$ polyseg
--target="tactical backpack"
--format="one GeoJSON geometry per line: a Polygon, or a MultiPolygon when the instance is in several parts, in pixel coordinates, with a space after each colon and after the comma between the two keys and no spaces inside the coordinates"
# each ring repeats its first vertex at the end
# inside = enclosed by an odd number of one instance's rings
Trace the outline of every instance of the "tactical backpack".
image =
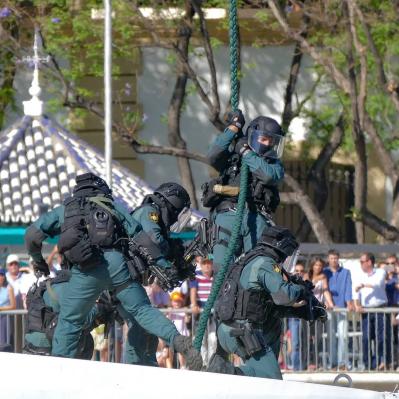
{"type": "Polygon", "coordinates": [[[221,321],[228,324],[237,320],[247,320],[253,323],[262,324],[269,313],[273,305],[271,297],[263,290],[247,290],[242,287],[240,283],[240,277],[245,266],[255,257],[264,255],[262,248],[256,248],[251,251],[238,262],[231,267],[226,276],[215,304],[215,313],[217,318],[221,321]]]}
{"type": "Polygon", "coordinates": [[[92,257],[98,256],[98,250],[102,248],[108,248],[112,247],[118,238],[122,236],[122,225],[116,216],[112,200],[104,196],[99,195],[94,197],[84,196],[75,196],[67,199],[64,203],[65,208],[64,215],[64,222],[61,228],[61,233],[59,241],[59,249],[71,263],[81,264],[84,260],[75,255],[72,260],[69,251],[83,239],[88,241],[92,248],[92,257]]]}

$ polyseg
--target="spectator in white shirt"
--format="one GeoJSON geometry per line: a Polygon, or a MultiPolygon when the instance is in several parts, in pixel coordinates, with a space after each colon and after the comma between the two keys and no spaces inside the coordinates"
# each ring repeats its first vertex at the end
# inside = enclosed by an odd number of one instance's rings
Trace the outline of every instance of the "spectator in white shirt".
{"type": "Polygon", "coordinates": [[[360,264],[363,272],[355,288],[354,298],[356,311],[362,313],[362,333],[363,361],[366,368],[376,369],[378,360],[378,370],[384,370],[390,361],[390,356],[391,352],[390,347],[390,333],[391,331],[389,314],[374,312],[365,312],[364,308],[381,308],[387,306],[387,297],[385,289],[385,283],[386,273],[384,269],[374,267],[375,263],[375,258],[373,254],[369,253],[363,253],[360,258],[360,264]],[[372,354],[370,342],[374,341],[376,349],[372,354]]]}
{"type": "Polygon", "coordinates": [[[7,270],[6,277],[8,282],[11,286],[13,288],[16,301],[16,309],[24,309],[23,300],[23,292],[25,285],[25,278],[26,280],[25,274],[20,272],[20,261],[18,255],[14,254],[9,254],[6,260],[6,264],[7,270]]]}

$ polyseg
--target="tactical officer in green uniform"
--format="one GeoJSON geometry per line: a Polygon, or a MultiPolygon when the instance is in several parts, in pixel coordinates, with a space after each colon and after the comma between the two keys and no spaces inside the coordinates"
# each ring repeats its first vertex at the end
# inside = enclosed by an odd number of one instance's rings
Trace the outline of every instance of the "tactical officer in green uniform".
{"type": "MultiPolygon", "coordinates": [[[[32,286],[28,292],[26,300],[28,313],[26,321],[26,327],[24,353],[40,355],[50,355],[52,347],[52,339],[57,322],[63,297],[67,294],[68,288],[68,284],[71,274],[70,270],[60,270],[56,277],[46,280],[32,286]]],[[[93,354],[94,344],[90,331],[97,326],[107,321],[111,316],[114,310],[111,304],[107,306],[103,303],[96,303],[87,316],[78,345],[78,349],[76,353],[76,358],[90,360],[93,354]]]]}
{"type": "Polygon", "coordinates": [[[278,123],[272,118],[260,116],[251,121],[246,131],[246,136],[242,132],[245,122],[243,113],[239,110],[228,115],[228,126],[223,133],[218,136],[208,152],[208,158],[211,165],[220,173],[219,177],[203,185],[203,205],[211,208],[210,220],[213,225],[213,241],[214,271],[217,272],[221,267],[236,216],[236,209],[239,192],[241,163],[247,164],[250,172],[247,200],[241,228],[241,246],[237,254],[248,251],[255,246],[257,241],[265,226],[270,225],[270,216],[276,209],[280,201],[277,185],[284,177],[284,168],[280,160],[284,146],[284,133],[278,123]]]}
{"type": "Polygon", "coordinates": [[[143,230],[159,248],[162,255],[157,261],[157,264],[167,267],[171,267],[170,262],[166,259],[169,252],[169,244],[170,228],[178,219],[180,214],[191,206],[190,198],[186,190],[179,184],[172,182],[162,184],[154,190],[153,194],[147,195],[143,200],[141,206],[134,210],[132,214],[133,218],[142,226],[143,230]]]}
{"type": "Polygon", "coordinates": [[[179,216],[191,206],[190,198],[186,190],[178,184],[173,182],[169,182],[160,185],[153,193],[145,197],[140,207],[133,211],[132,216],[142,227],[143,231],[135,239],[140,246],[142,242],[149,242],[153,245],[146,244],[150,257],[154,260],[156,265],[162,267],[173,284],[174,280],[177,285],[177,270],[168,258],[171,253],[170,244],[170,229],[173,224],[178,221],[179,216]]]}
{"type": "MultiPolygon", "coordinates": [[[[190,199],[186,190],[178,184],[173,182],[169,182],[160,185],[153,193],[145,197],[140,207],[132,212],[132,216],[142,227],[144,230],[133,239],[140,247],[142,242],[147,243],[146,247],[148,254],[157,266],[161,266],[170,283],[171,287],[179,284],[176,266],[170,260],[173,252],[171,249],[170,228],[178,219],[181,214],[190,207],[190,199]],[[151,240],[151,246],[147,242],[151,240]]],[[[119,314],[127,321],[129,328],[127,339],[125,354],[125,362],[131,364],[157,366],[156,355],[156,351],[158,344],[158,340],[154,335],[150,334],[138,326],[136,321],[118,307],[119,314]]]]}
{"type": "Polygon", "coordinates": [[[58,245],[59,250],[71,265],[71,277],[68,287],[68,293],[63,299],[52,345],[52,355],[70,357],[75,356],[84,323],[99,294],[106,289],[113,291],[123,307],[145,330],[163,339],[177,351],[184,354],[191,369],[201,369],[202,361],[199,354],[191,345],[191,341],[180,335],[171,321],[166,318],[158,309],[153,308],[144,289],[138,281],[132,280],[126,263],[124,243],[141,230],[140,224],[136,222],[126,209],[113,200],[112,193],[105,181],[92,173],[87,173],[76,177],[76,184],[72,197],[66,200],[64,204],[41,216],[27,230],[25,239],[28,250],[34,261],[36,271],[48,274],[48,267],[41,253],[42,243],[48,236],[53,237],[61,233],[58,245]]]}
{"type": "Polygon", "coordinates": [[[235,367],[224,359],[218,352],[211,358],[207,371],[267,378],[282,379],[278,363],[278,357],[280,349],[280,338],[282,330],[281,318],[289,314],[308,319],[316,319],[325,317],[324,307],[318,301],[314,302],[314,295],[302,284],[295,284],[284,279],[280,264],[297,249],[298,245],[292,234],[286,229],[275,226],[264,228],[257,245],[234,264],[228,272],[215,304],[215,312],[219,325],[217,330],[218,344],[225,351],[229,353],[235,353],[243,359],[244,363],[241,367],[235,367]]]}

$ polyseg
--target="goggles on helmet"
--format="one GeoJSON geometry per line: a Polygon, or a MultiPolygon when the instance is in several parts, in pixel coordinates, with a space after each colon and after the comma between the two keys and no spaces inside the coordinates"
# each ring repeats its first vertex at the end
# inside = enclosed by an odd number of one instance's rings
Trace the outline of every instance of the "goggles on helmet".
{"type": "Polygon", "coordinates": [[[267,156],[271,158],[281,158],[284,148],[285,140],[284,136],[272,133],[268,133],[264,131],[260,130],[251,129],[248,133],[248,144],[251,149],[256,153],[261,156],[267,156]]]}
{"type": "Polygon", "coordinates": [[[191,218],[192,214],[190,208],[186,207],[184,207],[178,215],[177,217],[177,221],[170,227],[170,231],[174,233],[180,233],[183,229],[189,222],[191,218]]]}
{"type": "Polygon", "coordinates": [[[296,249],[291,256],[288,256],[282,265],[285,270],[290,273],[293,273],[300,253],[299,249],[296,249]]]}

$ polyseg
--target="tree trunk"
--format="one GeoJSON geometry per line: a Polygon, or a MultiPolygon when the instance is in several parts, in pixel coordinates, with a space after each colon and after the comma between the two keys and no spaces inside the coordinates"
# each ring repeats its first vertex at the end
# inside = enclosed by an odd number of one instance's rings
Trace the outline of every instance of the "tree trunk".
{"type": "Polygon", "coordinates": [[[353,52],[354,43],[356,40],[356,33],[350,7],[347,2],[343,4],[344,15],[347,19],[348,40],[348,53],[347,58],[348,62],[349,90],[351,105],[352,133],[357,157],[357,161],[355,165],[355,182],[354,186],[355,208],[355,212],[359,212],[357,216],[355,213],[355,225],[357,242],[362,245],[365,240],[364,224],[361,215],[367,207],[367,160],[365,138],[361,126],[360,114],[364,114],[364,109],[358,109],[364,106],[364,102],[359,102],[357,83],[357,75],[355,69],[355,62],[353,52]]]}
{"type": "MultiPolygon", "coordinates": [[[[168,111],[168,137],[170,145],[184,150],[188,147],[181,135],[180,125],[181,119],[181,112],[185,97],[188,77],[185,68],[178,59],[176,64],[177,76],[175,85],[168,111]]],[[[186,13],[179,30],[179,34],[177,46],[187,61],[188,59],[189,44],[192,33],[192,23],[194,11],[190,1],[186,1],[186,13]]],[[[186,189],[190,195],[192,207],[198,208],[198,202],[196,197],[195,186],[189,159],[182,157],[177,157],[177,163],[182,184],[186,189]]]]}
{"type": "MultiPolygon", "coordinates": [[[[326,181],[326,168],[332,157],[341,144],[344,134],[344,124],[343,115],[341,114],[332,133],[329,141],[320,152],[308,173],[307,180],[314,189],[314,200],[315,206],[319,213],[321,213],[325,207],[329,195],[327,182],[326,181]]],[[[301,221],[298,229],[296,233],[299,239],[302,241],[308,240],[311,229],[308,219],[305,216],[301,221]]]]}
{"type": "MultiPolygon", "coordinates": [[[[319,200],[315,207],[311,199],[303,192],[299,195],[292,193],[282,193],[283,202],[292,201],[300,206],[305,216],[302,219],[299,230],[298,239],[302,241],[309,235],[311,228],[315,233],[316,237],[324,242],[330,242],[331,238],[327,229],[323,221],[318,208],[325,204],[328,194],[325,179],[318,179],[317,184],[315,186],[316,190],[320,195],[316,195],[316,200],[319,200]],[[324,182],[324,186],[320,183],[324,182]],[[324,195],[321,195],[322,191],[324,195]]],[[[296,90],[296,86],[303,56],[303,52],[299,41],[297,41],[293,53],[290,70],[284,97],[284,107],[282,115],[282,127],[284,131],[287,131],[296,113],[293,109],[292,100],[296,90]]],[[[319,165],[315,173],[324,174],[324,170],[325,162],[321,161],[329,154],[331,146],[327,145],[320,154],[314,165],[319,165]]],[[[305,38],[308,32],[308,26],[309,18],[304,15],[301,36],[305,38]]],[[[286,180],[287,184],[291,183],[291,188],[299,188],[299,185],[291,175],[286,180]]]]}

